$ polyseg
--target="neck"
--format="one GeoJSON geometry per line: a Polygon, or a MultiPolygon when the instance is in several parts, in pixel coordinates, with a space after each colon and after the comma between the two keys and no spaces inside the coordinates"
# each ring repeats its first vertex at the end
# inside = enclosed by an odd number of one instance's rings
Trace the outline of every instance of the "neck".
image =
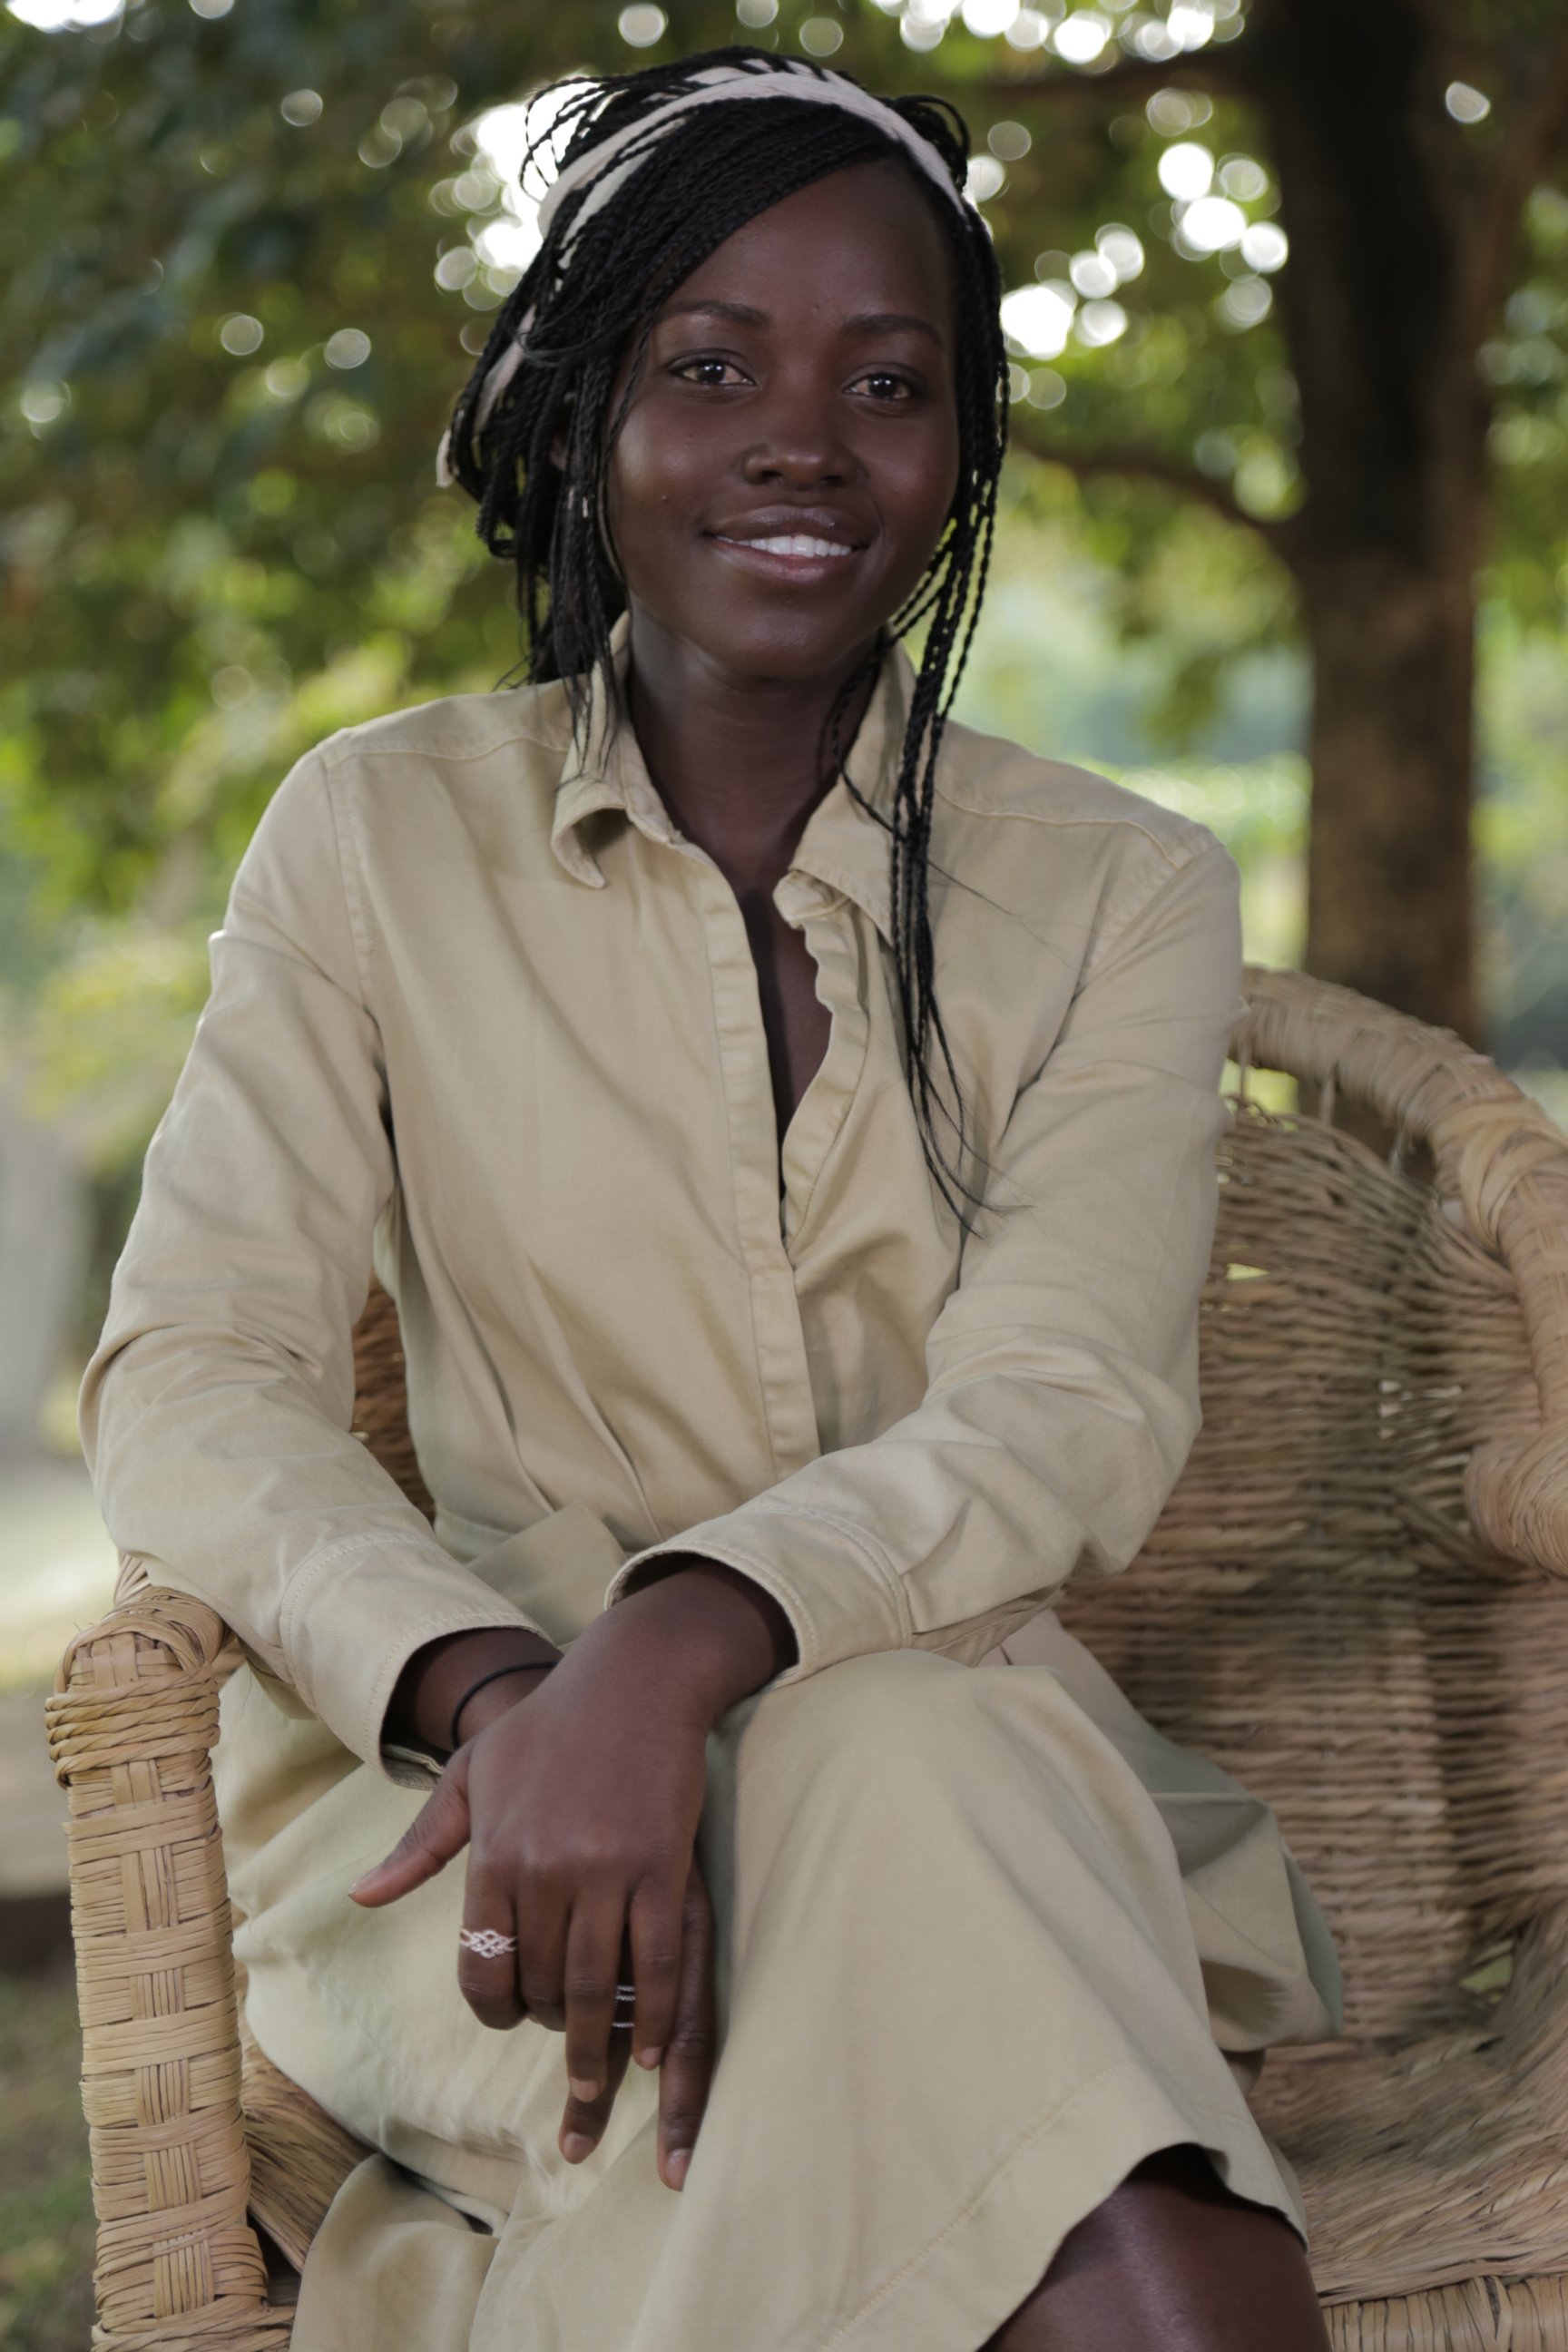
{"type": "MultiPolygon", "coordinates": [[[[628,681],[631,719],[647,769],[675,824],[726,868],[757,872],[787,866],[810,815],[836,778],[828,721],[836,702],[870,652],[871,639],[859,645],[829,671],[801,679],[736,674],[717,665],[689,642],[675,637],[633,604],[628,681]]],[[[871,674],[857,688],[837,726],[841,746],[852,743],[876,684],[871,674]]]]}

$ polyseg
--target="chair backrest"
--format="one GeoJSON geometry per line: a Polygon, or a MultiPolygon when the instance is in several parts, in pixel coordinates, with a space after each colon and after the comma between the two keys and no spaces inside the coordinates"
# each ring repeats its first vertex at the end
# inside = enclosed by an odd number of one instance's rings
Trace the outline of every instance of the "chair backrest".
{"type": "Polygon", "coordinates": [[[1142,1556],[1121,1578],[1069,1589],[1060,1612],[1150,1719],[1271,1802],[1331,1925],[1344,1962],[1348,2039],[1401,2036],[1454,2021],[1504,1976],[1513,1937],[1546,1904],[1568,1895],[1568,1453],[1551,1361],[1568,1330],[1568,1143],[1509,1080],[1451,1037],[1295,974],[1252,974],[1240,1104],[1222,1156],[1221,1216],[1200,1328],[1205,1426],[1178,1487],[1142,1556]],[[1287,1072],[1326,1094],[1316,1117],[1270,1115],[1248,1098],[1248,1063],[1287,1072]],[[1396,1130],[1394,1164],[1328,1122],[1346,1102],[1365,1106],[1396,1130]]]}
{"type": "MultiPolygon", "coordinates": [[[[1329,1917],[1346,1969],[1346,2036],[1356,2041],[1428,2030],[1465,2003],[1464,1980],[1497,1977],[1520,1927],[1568,1891],[1568,1598],[1558,1580],[1568,1573],[1568,1142],[1515,1086],[1456,1039],[1299,974],[1253,972],[1236,1047],[1243,1078],[1235,1127],[1222,1149],[1221,1216],[1200,1326],[1205,1427],[1177,1489],[1141,1558],[1121,1578],[1069,1588],[1060,1612],[1150,1720],[1270,1801],[1329,1917]],[[1321,1094],[1316,1117],[1266,1111],[1254,1097],[1261,1069],[1282,1072],[1321,1094]],[[1364,1106],[1396,1133],[1394,1165],[1331,1122],[1342,1104],[1364,1106]]],[[[359,1328],[361,1433],[426,1511],[406,1426],[395,1308],[376,1292],[359,1328]]]]}

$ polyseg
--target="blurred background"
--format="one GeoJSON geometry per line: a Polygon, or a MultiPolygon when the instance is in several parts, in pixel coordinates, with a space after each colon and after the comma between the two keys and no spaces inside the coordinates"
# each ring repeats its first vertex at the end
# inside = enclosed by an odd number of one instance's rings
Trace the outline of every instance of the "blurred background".
{"type": "MultiPolygon", "coordinates": [[[[229,875],[268,796],[295,756],[332,729],[437,693],[494,688],[519,660],[508,577],[478,548],[466,499],[435,488],[433,456],[450,401],[535,243],[536,184],[518,184],[532,94],[552,81],[740,39],[847,68],[875,88],[945,92],[971,125],[970,193],[993,228],[1008,292],[1013,437],[998,555],[960,714],[1189,810],[1216,828],[1243,865],[1249,951],[1347,982],[1473,1038],[1563,1116],[1568,1102],[1568,16],[1553,0],[11,0],[0,12],[0,1971],[47,1958],[62,1928],[57,1807],[37,1752],[37,1702],[66,1637],[103,1606],[114,1571],[75,1450],[74,1394],[136,1193],[141,1159],[190,1039],[229,875]]],[[[0,1979],[0,2345],[52,2347],[84,2340],[85,2209],[67,1999],[55,1979],[0,1979]]]]}

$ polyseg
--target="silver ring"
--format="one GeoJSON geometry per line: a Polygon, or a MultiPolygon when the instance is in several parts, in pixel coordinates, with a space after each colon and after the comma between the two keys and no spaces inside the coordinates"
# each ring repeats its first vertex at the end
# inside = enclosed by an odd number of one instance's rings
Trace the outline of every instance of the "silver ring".
{"type": "Polygon", "coordinates": [[[494,1958],[515,1953],[518,1948],[516,1938],[489,1928],[475,1931],[463,1927],[458,1932],[458,1944],[484,1958],[494,1958]]]}

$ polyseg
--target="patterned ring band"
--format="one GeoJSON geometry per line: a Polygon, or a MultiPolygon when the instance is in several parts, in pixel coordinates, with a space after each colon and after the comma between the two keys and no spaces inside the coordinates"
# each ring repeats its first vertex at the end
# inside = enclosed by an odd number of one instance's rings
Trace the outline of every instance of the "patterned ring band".
{"type": "Polygon", "coordinates": [[[516,1953],[517,1939],[489,1928],[476,1930],[462,1927],[458,1933],[458,1944],[484,1958],[494,1958],[516,1953]]]}

